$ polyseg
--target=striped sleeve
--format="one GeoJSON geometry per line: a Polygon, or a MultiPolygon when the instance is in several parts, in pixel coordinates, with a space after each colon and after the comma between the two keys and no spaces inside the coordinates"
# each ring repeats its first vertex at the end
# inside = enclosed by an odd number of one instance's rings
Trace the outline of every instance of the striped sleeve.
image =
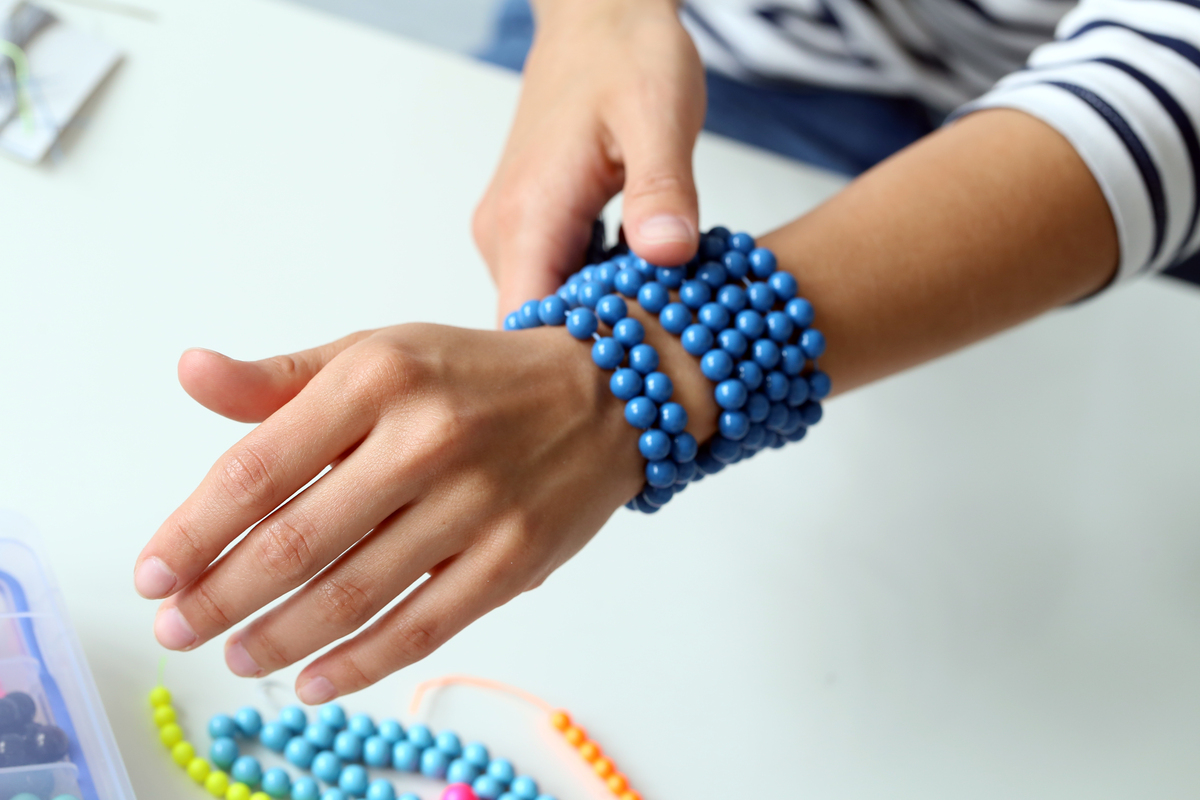
{"type": "Polygon", "coordinates": [[[1165,269],[1198,250],[1197,224],[1200,197],[1200,0],[1082,0],[1058,25],[1054,41],[1034,49],[1024,69],[1004,77],[986,94],[956,111],[952,119],[982,108],[1004,107],[1023,110],[1053,126],[1075,147],[1100,185],[1115,220],[1121,251],[1117,281],[1165,269]]]}

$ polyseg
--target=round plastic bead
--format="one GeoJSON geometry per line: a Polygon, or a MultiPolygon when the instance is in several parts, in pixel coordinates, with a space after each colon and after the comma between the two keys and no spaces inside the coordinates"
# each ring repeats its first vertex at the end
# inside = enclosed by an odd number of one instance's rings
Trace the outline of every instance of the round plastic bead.
{"type": "Polygon", "coordinates": [[[680,288],[686,275],[686,270],[681,267],[659,267],[655,274],[657,282],[669,289],[676,289],[680,288]]]}
{"type": "Polygon", "coordinates": [[[675,402],[669,402],[663,404],[659,410],[659,426],[664,432],[674,435],[683,432],[686,427],[688,419],[686,409],[681,405],[675,402]]]}
{"type": "Polygon", "coordinates": [[[671,450],[671,439],[669,435],[658,429],[651,429],[641,434],[638,441],[639,451],[644,458],[651,461],[666,459],[671,450]]]}
{"type": "Polygon", "coordinates": [[[239,749],[237,744],[232,738],[222,737],[214,740],[211,745],[209,755],[214,765],[223,770],[229,769],[239,756],[239,749]]]}
{"type": "MultiPolygon", "coordinates": [[[[581,306],[590,309],[594,309],[600,300],[606,293],[603,286],[597,281],[593,280],[585,280],[580,286],[578,293],[579,302],[581,306]]],[[[524,323],[524,316],[522,320],[524,323]]]]}
{"type": "Polygon", "coordinates": [[[639,344],[630,349],[629,357],[630,367],[640,374],[645,375],[656,370],[659,365],[659,357],[657,351],[653,346],[646,344],[639,344]]]}
{"type": "Polygon", "coordinates": [[[313,778],[306,776],[300,776],[292,783],[291,792],[291,800],[319,800],[321,794],[319,784],[313,778]]]}
{"type": "Polygon", "coordinates": [[[366,791],[366,800],[396,800],[396,796],[395,789],[389,781],[381,778],[371,782],[366,791]]]}
{"type": "Polygon", "coordinates": [[[644,310],[652,314],[658,314],[670,301],[669,293],[663,285],[655,281],[649,281],[638,290],[638,301],[644,310]]]}
{"type": "Polygon", "coordinates": [[[671,487],[658,487],[648,486],[643,489],[639,496],[642,500],[651,505],[660,508],[673,498],[674,492],[671,487]]]}
{"type": "Polygon", "coordinates": [[[625,417],[628,423],[636,428],[644,430],[650,428],[654,423],[658,415],[658,408],[648,397],[638,396],[627,402],[625,409],[625,417]]]}
{"type": "Polygon", "coordinates": [[[375,723],[368,714],[355,714],[346,725],[346,729],[352,733],[360,739],[365,739],[369,736],[375,736],[375,723]]]}
{"type": "Polygon", "coordinates": [[[701,371],[710,381],[718,382],[727,378],[732,374],[734,363],[732,357],[724,349],[711,349],[701,357],[700,364],[701,371]]]}
{"type": "Polygon", "coordinates": [[[392,765],[395,770],[414,772],[418,769],[420,763],[421,749],[410,741],[400,741],[393,746],[392,757],[392,765]]]}
{"type": "Polygon", "coordinates": [[[378,730],[378,735],[390,744],[394,744],[405,738],[405,733],[403,728],[400,723],[394,720],[384,720],[379,723],[378,730]]]}
{"type": "Polygon", "coordinates": [[[715,400],[720,407],[727,410],[738,410],[745,404],[748,394],[747,387],[738,379],[728,379],[719,383],[714,392],[715,400]]]}
{"type": "Polygon", "coordinates": [[[752,349],[752,356],[755,362],[768,371],[777,365],[780,359],[780,348],[775,342],[769,339],[760,339],[754,342],[752,349]]]}
{"type": "Polygon", "coordinates": [[[726,329],[729,325],[730,319],[730,315],[729,311],[719,304],[712,302],[702,305],[697,314],[697,319],[716,334],[726,329]]]}
{"type": "Polygon", "coordinates": [[[252,796],[252,789],[244,783],[237,782],[231,784],[225,795],[225,800],[249,800],[252,796]]]}
{"type": "Polygon", "coordinates": [[[766,420],[770,411],[770,402],[764,394],[755,391],[748,399],[744,409],[751,423],[760,423],[766,420]]]}
{"type": "MultiPolygon", "coordinates": [[[[315,722],[310,724],[306,727],[303,735],[304,739],[314,746],[318,750],[322,750],[331,748],[338,733],[338,729],[322,722],[315,722]]],[[[344,720],[342,726],[344,728],[344,720]]]]}
{"type": "Polygon", "coordinates": [[[743,383],[749,391],[753,391],[759,388],[762,383],[764,375],[762,368],[755,361],[740,361],[737,366],[737,376],[743,383]]]}
{"type": "Polygon", "coordinates": [[[681,432],[673,437],[670,450],[670,455],[673,460],[680,464],[691,462],[696,456],[698,449],[698,444],[695,438],[692,434],[685,432],[681,432]]]}
{"type": "Polygon", "coordinates": [[[797,345],[789,344],[781,347],[781,368],[785,375],[792,376],[798,375],[804,368],[806,361],[805,357],[801,349],[797,345]]]}
{"type": "Polygon", "coordinates": [[[745,309],[747,304],[747,298],[745,289],[741,286],[734,284],[730,284],[722,287],[717,294],[717,303],[731,314],[735,314],[745,309]]]}
{"type": "Polygon", "coordinates": [[[210,772],[204,780],[205,789],[213,796],[222,799],[228,790],[230,783],[228,775],[220,770],[210,772]]]}
{"type": "Polygon", "coordinates": [[[703,281],[692,279],[683,282],[679,293],[681,302],[689,308],[698,309],[710,300],[712,291],[710,286],[703,281]]]}
{"type": "Polygon", "coordinates": [[[459,757],[462,752],[462,744],[457,734],[452,731],[443,731],[436,735],[434,746],[439,750],[445,754],[451,759],[459,757]]]}
{"type": "Polygon", "coordinates": [[[599,319],[609,325],[613,325],[628,315],[627,305],[624,300],[618,294],[607,294],[597,303],[596,310],[599,319]]]}
{"type": "Polygon", "coordinates": [[[205,759],[197,757],[192,760],[187,766],[186,771],[190,778],[195,782],[202,785],[211,771],[211,767],[205,759]]]}
{"type": "Polygon", "coordinates": [[[706,475],[716,474],[725,468],[725,464],[715,459],[711,452],[706,450],[698,455],[694,463],[701,474],[706,475]]]}
{"type": "Polygon", "coordinates": [[[330,751],[324,751],[317,754],[311,766],[311,772],[315,777],[328,784],[335,784],[340,776],[343,766],[340,758],[334,753],[330,751]]]}
{"type": "Polygon", "coordinates": [[[804,331],[800,338],[800,346],[808,358],[815,359],[824,354],[826,346],[825,338],[819,330],[813,329],[809,329],[804,331]]]}
{"type": "Polygon", "coordinates": [[[762,424],[755,423],[750,425],[746,435],[741,442],[743,449],[759,449],[763,446],[766,430],[762,424]]]}
{"type": "Polygon", "coordinates": [[[177,721],[177,713],[172,706],[162,706],[154,709],[153,716],[154,721],[157,726],[161,727],[177,721]]]}
{"type": "Polygon", "coordinates": [[[538,306],[538,317],[543,325],[557,326],[564,324],[566,319],[567,305],[563,298],[556,295],[549,295],[538,306]]]}
{"type": "Polygon", "coordinates": [[[181,741],[174,746],[171,751],[172,758],[180,767],[186,767],[196,756],[195,746],[186,741],[181,741]]]}
{"type": "Polygon", "coordinates": [[[673,394],[673,381],[664,373],[655,371],[645,376],[644,381],[644,394],[656,403],[660,404],[669,401],[673,394]]]}
{"type": "Polygon", "coordinates": [[[423,750],[427,747],[433,747],[433,733],[427,726],[418,724],[408,729],[408,740],[423,750]]]}
{"type": "Polygon", "coordinates": [[[813,322],[815,315],[813,306],[809,301],[803,298],[793,298],[786,303],[785,308],[785,312],[792,320],[795,325],[800,328],[806,328],[813,322]]]}
{"type": "Polygon", "coordinates": [[[251,707],[244,707],[236,712],[234,719],[236,725],[241,735],[247,737],[255,737],[260,733],[263,725],[263,721],[260,713],[255,709],[251,707]]]}
{"type": "Polygon", "coordinates": [[[424,750],[421,757],[420,772],[426,776],[441,779],[445,777],[451,758],[445,752],[435,747],[424,750]]]}
{"type": "Polygon", "coordinates": [[[820,370],[816,370],[807,377],[810,389],[809,396],[815,400],[822,400],[830,394],[832,386],[829,376],[820,370]]]}
{"type": "MultiPolygon", "coordinates": [[[[441,800],[478,800],[481,795],[477,795],[470,785],[464,784],[452,784],[446,788],[441,796],[441,800]]],[[[410,800],[420,800],[414,794],[410,800]]],[[[407,795],[399,800],[407,800],[409,795],[407,795]]]]}
{"type": "Polygon", "coordinates": [[[355,734],[347,730],[337,734],[333,747],[334,753],[344,762],[358,762],[362,756],[363,740],[355,734]]]}
{"type": "Polygon", "coordinates": [[[751,252],[755,246],[754,238],[747,233],[739,232],[731,235],[728,239],[729,248],[744,254],[751,252]]]}
{"type": "Polygon", "coordinates": [[[446,780],[451,783],[465,783],[469,784],[479,776],[480,770],[477,766],[466,761],[462,757],[452,760],[447,769],[446,780]]]}
{"type": "Polygon", "coordinates": [[[697,469],[694,460],[691,460],[677,464],[677,475],[675,488],[677,489],[693,480],[697,474],[697,469]]]}
{"type": "Polygon", "coordinates": [[[301,769],[309,769],[318,751],[311,741],[303,737],[294,737],[287,744],[284,751],[284,756],[288,762],[301,769]]]}
{"type": "Polygon", "coordinates": [[[631,317],[618,320],[613,327],[613,338],[625,347],[630,348],[639,344],[644,340],[645,332],[644,327],[640,321],[631,317]]]}
{"type": "Polygon", "coordinates": [[[581,279],[581,283],[585,281],[591,281],[595,280],[596,274],[596,269],[595,265],[587,265],[577,273],[581,279]]]}
{"type": "Polygon", "coordinates": [[[673,302],[667,304],[659,314],[659,321],[663,328],[673,335],[680,335],[693,321],[691,310],[681,303],[673,302]]]}
{"type": "Polygon", "coordinates": [[[505,318],[503,325],[503,329],[507,331],[517,330],[521,330],[520,318],[518,312],[510,312],[505,318]]]}
{"type": "Polygon", "coordinates": [[[700,324],[690,324],[683,331],[681,335],[681,342],[686,352],[694,356],[701,356],[712,348],[714,340],[713,333],[707,326],[700,324]]]}
{"type": "Polygon", "coordinates": [[[793,323],[785,313],[780,311],[772,311],[767,314],[765,319],[768,336],[773,340],[780,343],[786,342],[791,337],[794,327],[793,323]]]}
{"type": "Polygon", "coordinates": [[[212,717],[209,722],[208,727],[209,736],[213,739],[226,738],[233,738],[239,734],[238,728],[233,718],[227,715],[220,714],[212,717]]]}
{"type": "Polygon", "coordinates": [[[606,293],[613,291],[616,276],[619,270],[618,266],[609,260],[596,265],[593,279],[599,282],[605,289],[606,293]]]}
{"type": "Polygon", "coordinates": [[[155,708],[170,705],[172,700],[172,696],[169,690],[162,686],[156,686],[149,694],[149,698],[151,705],[155,708]]]}
{"type": "Polygon", "coordinates": [[[747,256],[750,267],[755,276],[761,278],[766,278],[776,271],[777,266],[776,257],[770,250],[763,248],[754,248],[747,256]]]}
{"type": "Polygon", "coordinates": [[[720,434],[730,440],[740,440],[745,437],[749,429],[750,423],[746,415],[740,411],[723,411],[720,416],[718,422],[720,434]]]}
{"type": "Polygon", "coordinates": [[[803,421],[806,426],[811,426],[817,424],[823,416],[823,409],[821,403],[810,400],[801,405],[799,408],[803,421]]]}
{"type": "Polygon", "coordinates": [[[761,336],[765,328],[765,323],[762,316],[757,311],[750,309],[745,309],[737,314],[735,318],[735,324],[737,331],[741,333],[749,340],[756,340],[761,336]]]}
{"type": "Polygon", "coordinates": [[[539,303],[535,300],[529,300],[522,305],[518,311],[518,315],[522,329],[528,329],[538,327],[543,324],[539,317],[539,303]]]}
{"type": "MultiPolygon", "coordinates": [[[[354,798],[365,795],[369,785],[369,776],[364,766],[353,764],[343,768],[338,780],[338,787],[354,798]]],[[[429,753],[437,753],[437,750],[430,750],[429,753]]],[[[442,777],[440,774],[432,777],[442,777]]]]}
{"type": "Polygon", "coordinates": [[[465,746],[463,751],[462,758],[464,761],[480,770],[486,769],[490,761],[490,755],[485,745],[478,742],[474,742],[465,746]]]}
{"type": "Polygon", "coordinates": [[[798,285],[794,276],[787,272],[781,271],[776,271],[768,278],[768,283],[774,292],[778,300],[786,302],[792,299],[796,296],[798,289],[798,285]]]}
{"type": "Polygon", "coordinates": [[[505,786],[509,785],[515,776],[515,771],[511,762],[506,759],[500,758],[495,758],[490,761],[486,771],[487,775],[505,786]]]}
{"type": "Polygon", "coordinates": [[[614,281],[614,288],[623,295],[630,298],[636,297],[639,290],[646,280],[644,276],[637,270],[631,267],[626,267],[619,271],[614,281]]]}
{"type": "Polygon", "coordinates": [[[538,793],[538,788],[536,783],[532,778],[522,775],[514,778],[509,787],[509,792],[516,796],[520,800],[536,800],[538,793]]]}
{"type": "Polygon", "coordinates": [[[348,795],[338,787],[332,787],[325,790],[322,794],[320,800],[349,800],[348,795]]]}
{"type": "Polygon", "coordinates": [[[779,432],[786,423],[787,417],[788,407],[781,403],[772,403],[769,414],[764,424],[768,431],[779,432]]]}
{"type": "Polygon", "coordinates": [[[504,791],[504,785],[489,775],[484,774],[477,778],[472,784],[472,788],[477,797],[481,800],[497,800],[504,791]]]}
{"type": "Polygon", "coordinates": [[[696,279],[702,281],[709,286],[711,290],[716,291],[724,286],[728,276],[727,271],[723,265],[716,261],[710,261],[705,263],[697,270],[695,275],[696,279]]]}
{"type": "Polygon", "coordinates": [[[808,430],[807,426],[801,425],[797,430],[786,436],[787,441],[792,442],[797,442],[804,438],[808,430]]]}
{"type": "Polygon", "coordinates": [[[374,768],[382,768],[390,766],[391,744],[377,734],[367,738],[363,744],[363,762],[367,765],[374,768]]]}
{"type": "Polygon", "coordinates": [[[172,749],[178,744],[184,741],[184,734],[181,727],[175,723],[169,723],[160,729],[159,733],[160,739],[166,748],[172,749]]]}
{"type": "Polygon", "coordinates": [[[811,383],[802,376],[796,376],[790,379],[789,393],[787,399],[787,404],[794,407],[802,404],[808,399],[811,393],[811,383]]]}
{"type": "Polygon", "coordinates": [[[746,255],[740,252],[735,251],[726,252],[721,258],[721,261],[731,279],[740,280],[746,277],[749,272],[750,266],[746,255]]]}
{"type": "Polygon", "coordinates": [[[255,787],[263,778],[263,769],[259,761],[252,756],[241,756],[233,762],[230,774],[234,780],[255,787]]]}
{"type": "Polygon", "coordinates": [[[747,296],[748,302],[751,308],[765,314],[774,306],[776,298],[769,285],[763,282],[755,282],[750,285],[747,290],[747,296]]]}
{"type": "Polygon", "coordinates": [[[780,371],[774,370],[767,374],[765,381],[764,391],[770,401],[775,402],[783,401],[788,395],[790,385],[786,376],[780,371]]]}
{"type": "Polygon", "coordinates": [[[566,325],[569,334],[579,340],[585,340],[591,338],[598,328],[598,319],[590,308],[574,308],[567,316],[566,325]]]}
{"type": "Polygon", "coordinates": [[[738,330],[727,328],[718,334],[717,340],[723,350],[727,351],[734,359],[739,358],[744,355],[749,345],[747,338],[738,330]]]}
{"type": "Polygon", "coordinates": [[[642,393],[644,380],[641,375],[633,369],[626,367],[615,370],[609,382],[610,389],[614,396],[621,400],[630,400],[642,393]]]}
{"type": "Polygon", "coordinates": [[[805,427],[802,414],[797,408],[790,408],[788,412],[788,417],[782,430],[783,435],[787,436],[793,433],[799,429],[805,427]]]}
{"type": "Polygon", "coordinates": [[[560,290],[560,294],[566,301],[568,306],[573,309],[579,306],[578,290],[582,282],[578,275],[574,275],[567,285],[560,290]]]}
{"type": "Polygon", "coordinates": [[[279,714],[278,721],[286,727],[297,734],[302,732],[306,727],[308,723],[308,719],[307,714],[303,708],[295,705],[291,705],[283,709],[279,714]]]}
{"type": "Polygon", "coordinates": [[[600,368],[606,370],[616,369],[623,362],[625,355],[625,348],[612,337],[601,337],[594,342],[591,353],[593,362],[600,368]]]}
{"type": "Polygon", "coordinates": [[[719,228],[714,228],[707,236],[702,236],[699,249],[699,254],[706,259],[718,258],[727,250],[726,241],[728,234],[727,229],[719,228]]]}
{"type": "Polygon", "coordinates": [[[723,463],[727,464],[733,461],[741,451],[741,447],[737,442],[720,435],[713,437],[709,444],[709,451],[714,458],[723,463]]]}

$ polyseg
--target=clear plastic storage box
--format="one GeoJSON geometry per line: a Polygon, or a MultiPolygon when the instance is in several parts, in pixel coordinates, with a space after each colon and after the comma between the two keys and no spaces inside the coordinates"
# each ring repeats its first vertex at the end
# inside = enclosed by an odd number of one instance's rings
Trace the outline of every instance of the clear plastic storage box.
{"type": "Polygon", "coordinates": [[[5,757],[4,733],[0,731],[0,800],[29,800],[29,794],[40,800],[136,800],[90,672],[76,636],[66,616],[59,591],[39,549],[38,539],[28,521],[0,510],[0,698],[12,695],[10,707],[28,702],[14,695],[19,692],[32,698],[34,706],[32,726],[23,722],[20,731],[8,727],[10,757],[5,757]],[[29,756],[13,756],[31,736],[56,728],[66,734],[66,755],[57,761],[12,766],[11,761],[29,762],[29,756]]]}

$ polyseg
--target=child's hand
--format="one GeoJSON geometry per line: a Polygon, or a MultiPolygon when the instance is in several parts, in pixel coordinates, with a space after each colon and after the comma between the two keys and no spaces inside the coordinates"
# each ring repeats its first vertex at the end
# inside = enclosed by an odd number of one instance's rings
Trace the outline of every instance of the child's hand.
{"type": "Polygon", "coordinates": [[[526,66],[520,103],[501,162],[474,216],[474,237],[500,289],[500,319],[525,301],[551,294],[579,264],[591,233],[591,224],[608,200],[624,187],[624,222],[626,238],[636,253],[657,264],[681,264],[692,256],[698,244],[698,209],[691,164],[692,151],[705,114],[704,70],[691,39],[678,20],[675,0],[547,0],[537,4],[538,33],[526,66]]]}
{"type": "Polygon", "coordinates": [[[479,616],[536,586],[584,545],[617,507],[635,494],[643,483],[635,433],[623,419],[623,405],[608,393],[608,375],[590,363],[589,346],[551,328],[517,334],[463,330],[430,325],[404,325],[352,336],[316,350],[257,362],[238,362],[208,351],[188,351],[179,363],[184,388],[203,405],[237,420],[264,421],[218,460],[195,492],[165,522],[138,559],[134,582],[142,596],[165,599],[154,624],[157,638],[168,649],[189,650],[226,631],[294,588],[300,591],[229,638],[226,662],[240,676],[260,676],[286,666],[355,631],[426,573],[433,576],[374,624],[309,665],[297,680],[297,693],[306,703],[320,703],[363,688],[424,657],[479,616]],[[289,501],[290,497],[332,463],[332,471],[289,501]],[[254,524],[260,523],[221,558],[222,551],[254,524]]]}

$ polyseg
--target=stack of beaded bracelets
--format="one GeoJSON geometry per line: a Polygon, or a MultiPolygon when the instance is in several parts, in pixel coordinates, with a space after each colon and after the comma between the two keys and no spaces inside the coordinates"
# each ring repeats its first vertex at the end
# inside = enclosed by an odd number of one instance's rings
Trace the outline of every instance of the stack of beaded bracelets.
{"type": "Polygon", "coordinates": [[[797,296],[798,284],[791,274],[777,270],[774,254],[756,246],[752,236],[717,227],[702,236],[697,257],[680,267],[657,267],[630,253],[615,254],[574,274],[553,296],[529,301],[505,319],[506,331],[565,324],[570,334],[580,340],[594,339],[591,359],[602,369],[614,371],[609,384],[614,395],[626,402],[625,419],[643,432],[637,442],[646,462],[646,486],[627,506],[651,514],[689,484],[763,450],[799,440],[823,416],[820,401],[830,393],[830,378],[816,367],[825,347],[823,334],[811,326],[815,312],[810,301],[797,296]],[[669,401],[674,389],[669,377],[658,371],[658,352],[644,340],[643,324],[630,316],[623,296],[635,299],[646,312],[656,315],[666,331],[679,336],[686,351],[700,358],[701,372],[715,384],[714,397],[721,410],[717,434],[701,448],[685,430],[688,415],[681,405],[669,401]],[[601,322],[611,327],[611,337],[597,333],[601,322]]]}

